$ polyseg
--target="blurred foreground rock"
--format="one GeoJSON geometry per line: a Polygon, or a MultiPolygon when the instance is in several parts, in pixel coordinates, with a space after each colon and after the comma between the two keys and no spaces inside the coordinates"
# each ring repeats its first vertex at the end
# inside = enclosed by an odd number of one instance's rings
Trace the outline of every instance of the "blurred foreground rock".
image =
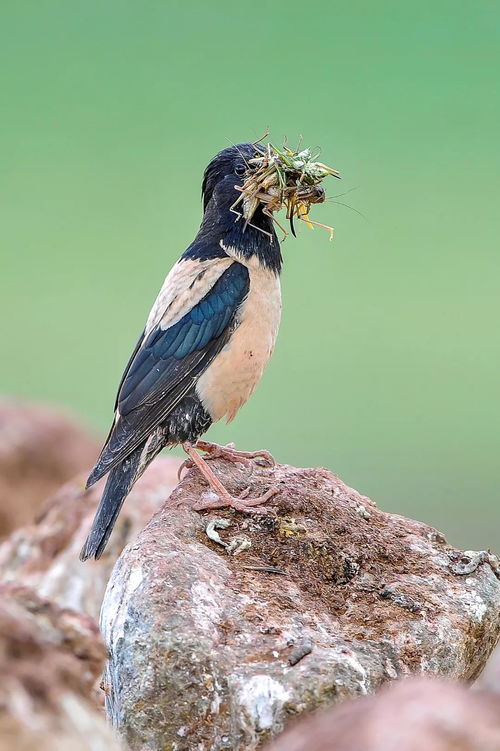
{"type": "Polygon", "coordinates": [[[497,646],[488,660],[484,669],[474,684],[474,689],[488,691],[498,694],[499,698],[499,713],[500,711],[500,646],[497,646]]]}
{"type": "Polygon", "coordinates": [[[32,590],[14,585],[1,584],[0,592],[0,751],[118,751],[120,747],[96,705],[93,686],[103,667],[106,652],[95,622],[87,616],[70,610],[64,610],[40,598],[32,590]]]}
{"type": "Polygon", "coordinates": [[[80,562],[79,553],[89,530],[104,484],[104,480],[89,491],[85,491],[86,473],[66,484],[45,506],[36,523],[17,530],[0,546],[0,580],[21,582],[34,588],[41,595],[65,607],[72,607],[98,619],[103,595],[113,566],[125,545],[134,538],[170,494],[177,483],[177,471],[180,461],[172,457],[158,458],[150,467],[131,492],[121,512],[105,553],[99,561],[80,562]]]}
{"type": "MultiPolygon", "coordinates": [[[[383,682],[412,673],[474,679],[498,640],[500,624],[500,583],[495,572],[497,563],[486,554],[462,553],[448,545],[442,535],[424,524],[380,511],[370,500],[344,485],[336,476],[323,469],[304,470],[283,466],[252,471],[216,460],[212,465],[229,489],[236,495],[249,485],[254,496],[276,482],[280,489],[267,516],[248,516],[228,510],[196,513],[189,506],[207,489],[199,474],[193,469],[135,541],[126,548],[114,569],[103,603],[101,625],[110,654],[105,676],[107,711],[113,723],[134,750],[210,751],[254,749],[282,730],[290,717],[359,695],[372,694],[383,682]]],[[[366,748],[356,743],[350,749],[366,748]]]]}
{"type": "Polygon", "coordinates": [[[19,526],[33,521],[42,502],[70,478],[83,469],[91,466],[99,450],[99,441],[79,424],[76,420],[65,413],[45,406],[0,397],[0,539],[19,526]]]}
{"type": "Polygon", "coordinates": [[[464,686],[441,680],[421,679],[407,679],[382,691],[376,696],[347,702],[340,707],[323,712],[299,722],[270,745],[266,747],[266,751],[500,751],[500,697],[483,692],[471,692],[464,686]]]}

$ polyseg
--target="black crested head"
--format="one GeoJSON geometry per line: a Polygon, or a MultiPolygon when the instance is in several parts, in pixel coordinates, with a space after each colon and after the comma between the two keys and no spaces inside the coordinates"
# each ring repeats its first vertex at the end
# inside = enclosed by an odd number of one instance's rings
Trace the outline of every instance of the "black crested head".
{"type": "Polygon", "coordinates": [[[205,170],[202,186],[204,216],[197,238],[189,250],[189,255],[205,253],[201,248],[206,247],[207,240],[216,240],[218,247],[231,248],[230,254],[241,257],[242,261],[256,255],[262,264],[278,273],[281,268],[282,261],[279,244],[271,217],[263,213],[262,206],[258,207],[252,216],[251,221],[247,223],[241,212],[241,203],[232,210],[233,205],[242,194],[236,188],[243,185],[249,160],[264,152],[263,147],[255,143],[244,143],[225,148],[214,157],[205,170]]]}
{"type": "MultiPolygon", "coordinates": [[[[213,158],[205,170],[202,185],[203,206],[204,212],[215,192],[232,192],[235,186],[243,183],[245,173],[248,165],[248,161],[264,150],[258,144],[244,143],[243,144],[233,145],[222,150],[213,158]]],[[[238,197],[238,193],[234,191],[234,201],[238,197]]]]}

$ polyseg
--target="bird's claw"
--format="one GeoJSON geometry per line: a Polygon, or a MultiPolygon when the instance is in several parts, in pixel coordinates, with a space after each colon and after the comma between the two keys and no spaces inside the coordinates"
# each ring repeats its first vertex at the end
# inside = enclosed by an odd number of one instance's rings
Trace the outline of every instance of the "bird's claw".
{"type": "Polygon", "coordinates": [[[221,445],[202,440],[198,440],[194,447],[206,453],[205,460],[220,458],[231,462],[240,463],[250,469],[252,465],[251,459],[262,459],[271,467],[277,465],[274,458],[267,450],[249,451],[242,451],[235,449],[234,443],[230,443],[226,445],[221,445]]]}
{"type": "Polygon", "coordinates": [[[211,490],[202,495],[205,499],[193,505],[193,509],[197,511],[228,507],[244,513],[252,513],[265,514],[269,513],[269,509],[262,505],[269,501],[272,497],[278,493],[278,488],[272,488],[262,495],[255,498],[246,498],[251,488],[246,488],[240,496],[236,497],[229,494],[218,494],[211,490]]]}
{"type": "MultiPolygon", "coordinates": [[[[234,443],[229,443],[225,445],[221,445],[202,440],[198,440],[194,448],[205,453],[204,460],[206,461],[219,458],[234,463],[240,463],[248,469],[252,469],[252,460],[262,460],[270,467],[276,466],[276,461],[269,451],[264,450],[252,451],[240,451],[236,449],[234,443]]],[[[188,457],[178,468],[177,476],[180,483],[182,471],[190,469],[195,466],[193,461],[188,457]]]]}
{"type": "Polygon", "coordinates": [[[193,461],[190,459],[185,459],[178,468],[177,473],[178,482],[179,482],[181,481],[182,471],[190,469],[195,466],[193,461]]]}

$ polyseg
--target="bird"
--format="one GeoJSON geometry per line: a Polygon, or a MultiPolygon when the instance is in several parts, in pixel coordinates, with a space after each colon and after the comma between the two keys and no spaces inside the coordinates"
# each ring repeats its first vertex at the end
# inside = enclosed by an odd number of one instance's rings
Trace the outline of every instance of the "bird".
{"type": "Polygon", "coordinates": [[[282,256],[271,213],[259,204],[249,223],[234,208],[249,161],[259,152],[259,143],[243,143],[225,148],[211,160],[204,172],[202,187],[203,216],[197,235],[169,272],[152,307],[144,329],[126,366],[116,395],[114,419],[108,436],[87,482],[87,490],[107,474],[107,481],[89,534],[80,554],[81,560],[101,557],[123,504],[133,485],[163,448],[181,445],[188,457],[189,464],[198,468],[213,491],[209,500],[196,504],[195,509],[229,507],[242,511],[259,510],[278,490],[271,488],[259,498],[232,497],[205,459],[216,456],[245,463],[260,455],[272,465],[273,457],[265,451],[246,452],[200,440],[211,425],[224,417],[229,422],[253,393],[274,350],[281,314],[280,274],[282,266],[282,256]]]}

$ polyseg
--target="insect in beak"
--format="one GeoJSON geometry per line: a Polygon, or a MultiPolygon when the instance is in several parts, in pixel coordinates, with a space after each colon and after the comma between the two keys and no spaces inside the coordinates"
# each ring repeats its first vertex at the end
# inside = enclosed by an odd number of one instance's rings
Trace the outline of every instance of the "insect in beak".
{"type": "MultiPolygon", "coordinates": [[[[311,205],[324,202],[326,198],[325,192],[320,183],[328,176],[339,177],[338,171],[317,161],[308,148],[296,153],[285,145],[281,151],[270,143],[258,150],[254,158],[248,160],[248,166],[243,185],[234,187],[241,193],[231,207],[231,211],[237,214],[238,218],[244,217],[247,225],[253,226],[251,220],[257,206],[261,205],[263,213],[271,218],[282,230],[286,238],[287,232],[273,214],[286,207],[286,217],[289,221],[291,234],[296,237],[294,218],[304,221],[312,230],[313,225],[323,227],[329,231],[331,240],[333,236],[333,228],[310,219],[309,210],[311,205]],[[237,208],[242,201],[242,210],[237,208]]],[[[271,234],[262,229],[265,234],[271,234]]]]}

